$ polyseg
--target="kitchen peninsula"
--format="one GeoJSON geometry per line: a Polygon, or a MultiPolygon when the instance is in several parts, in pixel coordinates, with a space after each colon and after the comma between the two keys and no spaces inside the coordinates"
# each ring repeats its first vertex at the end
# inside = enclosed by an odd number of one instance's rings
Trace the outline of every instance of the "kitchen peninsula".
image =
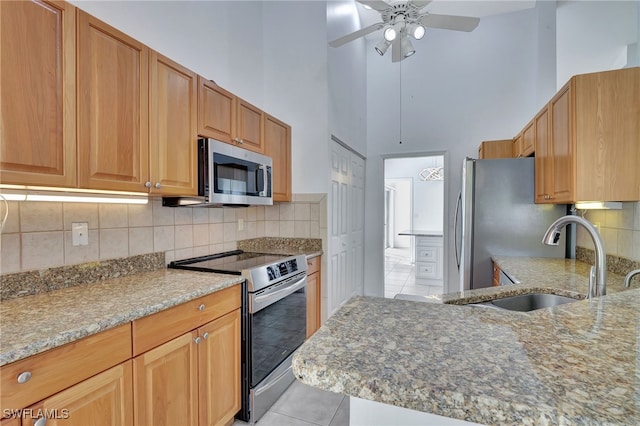
{"type": "Polygon", "coordinates": [[[376,402],[465,421],[486,424],[634,424],[640,423],[640,380],[638,363],[640,311],[640,288],[623,292],[622,276],[609,273],[609,295],[527,313],[452,305],[487,300],[502,292],[508,294],[526,293],[534,290],[578,296],[586,294],[588,264],[566,259],[541,259],[521,260],[506,257],[497,259],[501,266],[517,277],[524,284],[477,290],[440,298],[440,304],[362,297],[352,299],[300,348],[293,361],[294,374],[302,382],[325,390],[351,395],[357,401],[376,402]],[[553,272],[535,276],[542,264],[546,269],[551,264],[553,272]],[[548,284],[556,272],[556,284],[548,284]],[[537,276],[547,280],[539,283],[537,276]]]}

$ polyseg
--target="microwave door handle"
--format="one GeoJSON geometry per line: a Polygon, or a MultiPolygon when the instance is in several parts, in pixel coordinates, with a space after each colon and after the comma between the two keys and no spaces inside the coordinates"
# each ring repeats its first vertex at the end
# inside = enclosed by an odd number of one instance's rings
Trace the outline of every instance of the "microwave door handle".
{"type": "Polygon", "coordinates": [[[260,164],[259,169],[261,169],[263,173],[263,187],[262,191],[259,192],[259,196],[264,197],[268,196],[267,195],[267,185],[268,175],[267,166],[265,165],[261,165],[260,164]]]}

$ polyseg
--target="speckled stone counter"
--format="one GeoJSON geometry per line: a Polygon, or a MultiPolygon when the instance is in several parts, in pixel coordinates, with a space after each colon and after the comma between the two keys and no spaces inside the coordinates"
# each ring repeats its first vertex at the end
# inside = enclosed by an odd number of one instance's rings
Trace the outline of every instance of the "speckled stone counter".
{"type": "Polygon", "coordinates": [[[619,276],[609,274],[608,295],[526,313],[454,305],[490,299],[500,292],[527,293],[538,289],[582,298],[586,294],[588,265],[581,262],[559,260],[499,257],[495,259],[503,268],[520,280],[523,284],[472,291],[440,297],[447,304],[417,303],[412,301],[361,297],[352,299],[322,326],[298,351],[293,359],[293,372],[301,382],[326,390],[411,409],[484,424],[610,424],[621,425],[640,424],[640,289],[624,291],[619,276]]]}
{"type": "Polygon", "coordinates": [[[249,252],[255,252],[269,254],[277,254],[290,255],[305,254],[309,257],[314,257],[322,254],[322,240],[313,238],[286,238],[265,237],[238,241],[237,244],[238,249],[249,252]]]}
{"type": "Polygon", "coordinates": [[[82,338],[133,320],[214,292],[241,282],[241,278],[237,276],[165,269],[108,280],[93,284],[76,286],[45,293],[0,302],[0,366],[82,338]]]}

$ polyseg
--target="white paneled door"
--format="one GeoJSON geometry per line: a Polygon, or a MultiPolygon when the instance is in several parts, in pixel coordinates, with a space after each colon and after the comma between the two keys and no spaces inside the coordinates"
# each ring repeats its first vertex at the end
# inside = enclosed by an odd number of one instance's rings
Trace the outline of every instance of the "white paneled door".
{"type": "Polygon", "coordinates": [[[331,188],[329,204],[330,215],[329,272],[330,279],[328,287],[328,316],[332,315],[343,303],[356,294],[362,294],[363,289],[364,265],[364,186],[365,160],[334,141],[331,152],[331,188]]]}

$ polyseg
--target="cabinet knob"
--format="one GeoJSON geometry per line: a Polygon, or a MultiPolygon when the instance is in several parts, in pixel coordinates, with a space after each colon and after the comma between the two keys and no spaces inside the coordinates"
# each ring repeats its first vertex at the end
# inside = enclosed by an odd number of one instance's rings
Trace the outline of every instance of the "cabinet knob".
{"type": "Polygon", "coordinates": [[[20,373],[17,377],[17,381],[19,384],[23,384],[27,382],[31,379],[32,373],[28,371],[27,371],[20,373]]]}
{"type": "Polygon", "coordinates": [[[195,344],[200,344],[202,340],[201,337],[196,337],[194,340],[195,344]]]}
{"type": "Polygon", "coordinates": [[[150,189],[152,185],[150,181],[148,181],[145,183],[145,187],[148,189],[150,189]]]}
{"type": "Polygon", "coordinates": [[[204,340],[208,339],[209,335],[209,333],[207,332],[205,332],[202,337],[204,340]]]}
{"type": "Polygon", "coordinates": [[[159,183],[157,183],[154,185],[156,189],[160,189],[161,188],[161,184],[159,183]]]}
{"type": "Polygon", "coordinates": [[[244,143],[243,139],[239,139],[238,142],[239,144],[243,144],[244,143]]]}
{"type": "Polygon", "coordinates": [[[200,311],[204,311],[205,307],[205,304],[201,304],[198,306],[198,310],[200,311]]]}
{"type": "Polygon", "coordinates": [[[40,417],[32,424],[35,426],[44,426],[47,424],[47,420],[46,417],[40,417]]]}

